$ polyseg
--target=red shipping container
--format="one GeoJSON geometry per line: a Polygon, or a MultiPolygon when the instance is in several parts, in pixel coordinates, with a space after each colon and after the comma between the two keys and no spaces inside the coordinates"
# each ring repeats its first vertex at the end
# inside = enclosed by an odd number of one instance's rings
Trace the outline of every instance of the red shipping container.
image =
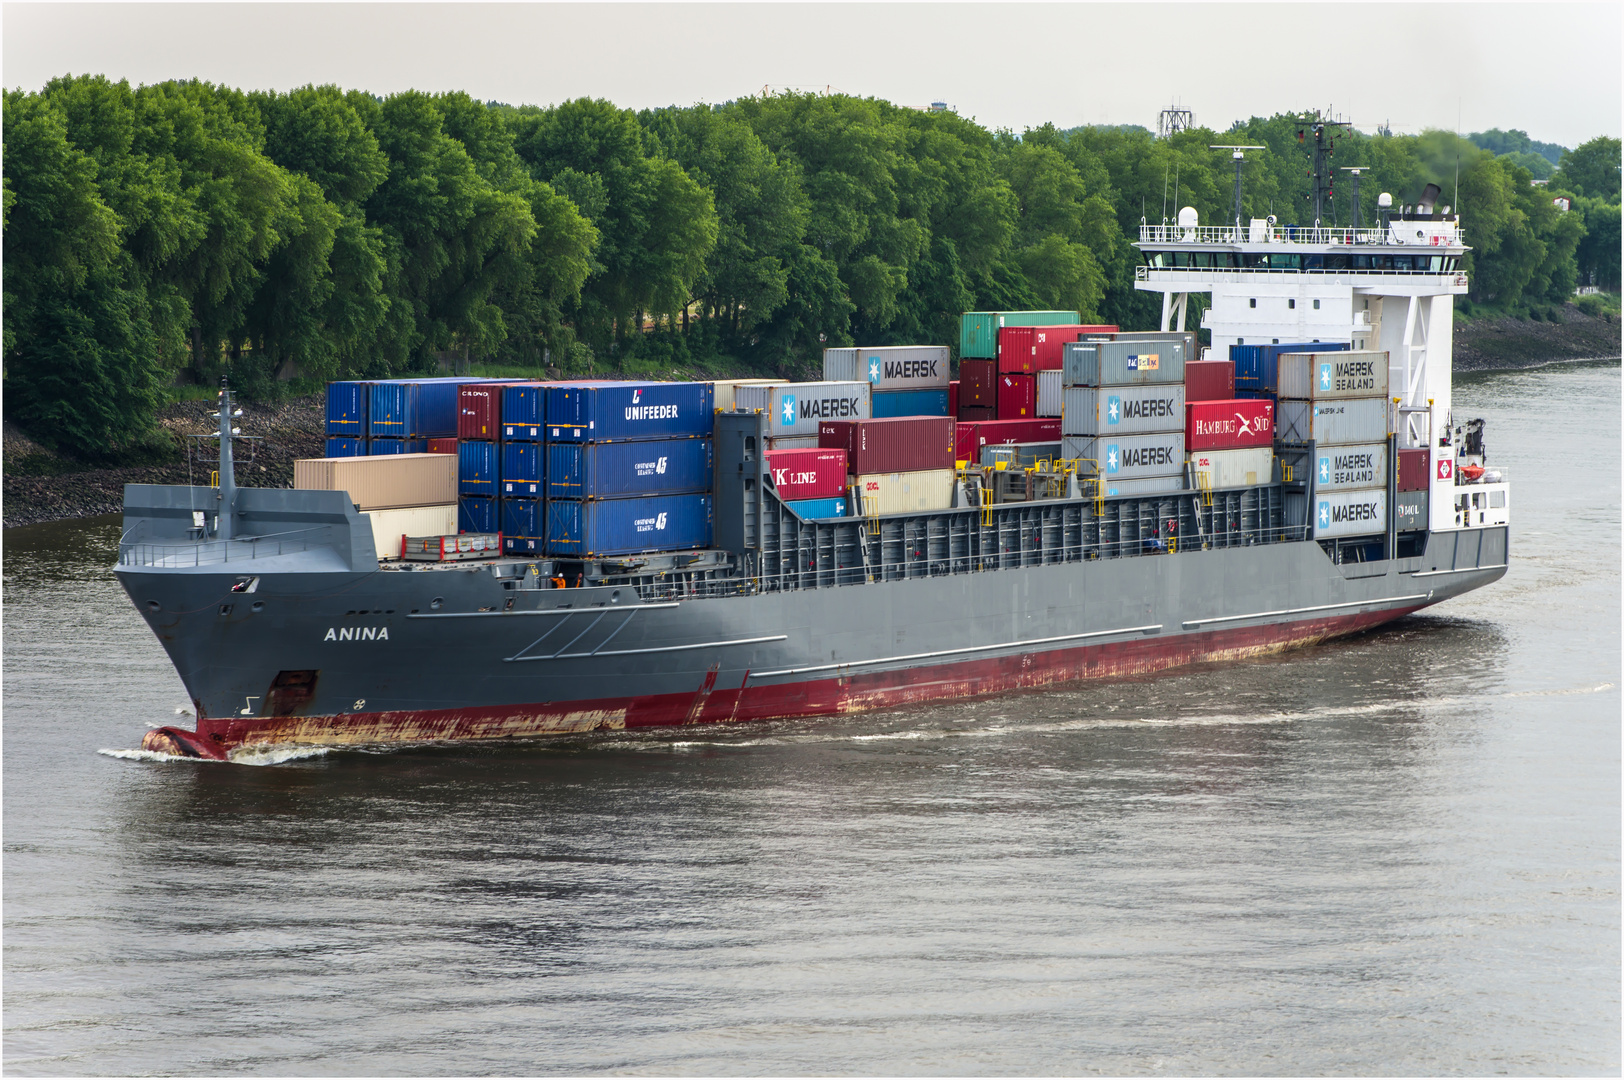
{"type": "Polygon", "coordinates": [[[1028,419],[1036,416],[1036,376],[1016,373],[1006,373],[999,376],[997,400],[998,418],[1002,420],[1013,420],[1028,419]]]}
{"type": "Polygon", "coordinates": [[[769,450],[765,455],[779,497],[787,501],[815,498],[837,497],[844,493],[847,471],[847,455],[843,449],[806,448],[769,450]]]}
{"type": "Polygon", "coordinates": [[[427,453],[458,454],[457,438],[432,438],[427,440],[427,453]]]}
{"type": "Polygon", "coordinates": [[[1118,328],[1113,325],[1059,325],[1055,326],[1009,326],[999,328],[998,349],[998,371],[1006,373],[1034,373],[1040,370],[1056,370],[1062,368],[1064,344],[1078,340],[1085,334],[1116,333],[1118,328]]]}
{"type": "Polygon", "coordinates": [[[1430,449],[1426,448],[1398,450],[1397,490],[1403,492],[1428,490],[1430,482],[1430,449]]]}
{"type": "Polygon", "coordinates": [[[1058,442],[1061,438],[1061,418],[1037,418],[1025,420],[998,420],[975,423],[959,423],[955,439],[955,453],[958,460],[979,462],[981,446],[1033,442],[1058,442]]]}
{"type": "Polygon", "coordinates": [[[948,385],[949,396],[948,401],[948,415],[955,417],[958,415],[959,403],[959,380],[951,380],[948,385]]]}
{"type": "Polygon", "coordinates": [[[991,407],[974,406],[961,404],[958,411],[957,418],[961,423],[974,423],[997,420],[997,415],[996,409],[991,407]]]}
{"type": "Polygon", "coordinates": [[[843,421],[825,421],[819,424],[819,447],[845,449],[849,471],[857,475],[953,468],[955,421],[950,417],[922,416],[843,421]]]}
{"type": "Polygon", "coordinates": [[[495,383],[487,384],[462,384],[458,389],[458,409],[457,436],[462,439],[489,441],[498,440],[501,436],[500,418],[502,391],[505,384],[495,383]]]}
{"type": "Polygon", "coordinates": [[[997,361],[988,359],[965,359],[960,361],[960,391],[959,402],[961,407],[968,406],[997,408],[997,361]]]}
{"type": "Polygon", "coordinates": [[[1234,384],[1234,362],[1229,360],[1189,361],[1185,365],[1186,402],[1231,400],[1235,399],[1234,384]]]}
{"type": "Polygon", "coordinates": [[[1273,401],[1257,399],[1233,399],[1186,403],[1186,450],[1191,451],[1235,449],[1272,446],[1274,437],[1275,405],[1273,401]]]}

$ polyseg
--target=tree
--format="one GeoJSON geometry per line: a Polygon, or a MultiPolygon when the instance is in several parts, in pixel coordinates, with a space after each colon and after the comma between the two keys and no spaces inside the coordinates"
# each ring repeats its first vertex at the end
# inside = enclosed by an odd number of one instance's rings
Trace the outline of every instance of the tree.
{"type": "Polygon", "coordinates": [[[1621,139],[1602,136],[1588,141],[1562,157],[1559,175],[1561,186],[1579,195],[1618,200],[1620,193],[1621,139]]]}

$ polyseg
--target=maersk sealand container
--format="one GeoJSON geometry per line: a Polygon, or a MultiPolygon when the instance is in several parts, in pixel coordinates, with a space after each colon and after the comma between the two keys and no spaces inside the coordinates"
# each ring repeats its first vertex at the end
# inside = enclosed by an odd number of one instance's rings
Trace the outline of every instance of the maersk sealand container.
{"type": "Polygon", "coordinates": [[[712,498],[709,494],[681,494],[635,498],[576,501],[555,499],[546,502],[547,553],[555,556],[596,557],[703,548],[710,545],[713,525],[712,498]]]}
{"type": "Polygon", "coordinates": [[[547,445],[546,486],[549,499],[619,498],[711,490],[713,459],[711,438],[679,438],[606,443],[552,443],[547,445]]]}
{"type": "Polygon", "coordinates": [[[546,437],[549,442],[598,442],[709,436],[714,426],[713,387],[708,383],[679,383],[633,382],[591,386],[556,386],[546,389],[546,437]]]}

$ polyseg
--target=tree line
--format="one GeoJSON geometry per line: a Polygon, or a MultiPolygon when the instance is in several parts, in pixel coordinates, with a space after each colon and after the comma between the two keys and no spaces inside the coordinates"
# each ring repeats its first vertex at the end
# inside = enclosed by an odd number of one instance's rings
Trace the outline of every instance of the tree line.
{"type": "MultiPolygon", "coordinates": [[[[1309,155],[1298,118],[1285,114],[1160,138],[1134,126],[990,131],[952,112],[925,112],[854,96],[794,94],[635,112],[598,99],[517,108],[456,93],[375,95],[323,85],[275,94],[186,81],[136,87],[97,76],[70,76],[4,97],[4,346],[6,415],[43,440],[85,454],[139,444],[169,384],[214,381],[224,372],[249,393],[273,394],[280,378],[380,377],[433,372],[450,356],[576,375],[653,365],[727,363],[785,375],[814,371],[824,345],[957,341],[958,314],[973,309],[1077,309],[1086,319],[1149,328],[1160,318],[1156,300],[1133,289],[1138,224],[1169,219],[1187,204],[1213,222],[1233,215],[1231,160],[1211,143],[1262,143],[1246,165],[1244,214],[1304,223],[1309,155]]],[[[1474,300],[1507,308],[1563,301],[1582,279],[1617,289],[1619,274],[1619,139],[1596,139],[1567,154],[1540,188],[1522,156],[1549,150],[1520,132],[1456,135],[1368,136],[1350,131],[1336,141],[1333,165],[1369,168],[1360,192],[1362,221],[1373,223],[1380,190],[1408,203],[1432,181],[1464,212],[1474,300]],[[1551,205],[1557,191],[1574,201],[1568,214],[1551,205]]],[[[1351,187],[1338,181],[1328,210],[1335,225],[1351,220],[1351,187]]]]}

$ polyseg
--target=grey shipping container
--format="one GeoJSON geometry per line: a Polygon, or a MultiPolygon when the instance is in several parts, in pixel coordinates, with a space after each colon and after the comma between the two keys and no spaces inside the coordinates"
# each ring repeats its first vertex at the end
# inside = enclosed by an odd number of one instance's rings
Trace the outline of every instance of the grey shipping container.
{"type": "Polygon", "coordinates": [[[1400,492],[1396,499],[1394,509],[1397,531],[1401,532],[1422,531],[1427,529],[1429,522],[1429,493],[1425,491],[1400,492]]]}
{"type": "Polygon", "coordinates": [[[950,350],[948,346],[918,345],[825,349],[823,372],[825,381],[866,381],[876,391],[946,388],[950,380],[950,350]]]}
{"type": "Polygon", "coordinates": [[[1053,461],[1062,457],[1062,444],[1058,442],[1033,442],[990,445],[981,446],[979,464],[983,467],[996,467],[996,462],[1003,461],[1008,468],[1023,468],[1031,466],[1039,461],[1053,461]]]}
{"type": "Polygon", "coordinates": [[[1321,400],[1387,396],[1389,359],[1387,351],[1363,350],[1283,354],[1279,357],[1277,375],[1278,398],[1321,400]]]}
{"type": "Polygon", "coordinates": [[[823,420],[871,419],[871,388],[867,382],[840,381],[834,382],[783,383],[768,385],[741,385],[734,388],[735,408],[747,411],[761,411],[768,416],[768,437],[816,435],[823,420]]]}
{"type": "Polygon", "coordinates": [[[1068,342],[1064,347],[1062,370],[1064,385],[1072,386],[1132,385],[1150,383],[1183,383],[1184,345],[1176,342],[1100,342],[1068,342]]]}
{"type": "Polygon", "coordinates": [[[1065,437],[1062,441],[1062,458],[1080,461],[1078,472],[1083,475],[1097,474],[1109,480],[1127,480],[1169,475],[1182,475],[1185,461],[1185,433],[1181,431],[1123,436],[1065,437]]]}
{"type": "MultiPolygon", "coordinates": [[[[1108,498],[1173,493],[1184,490],[1184,477],[1177,475],[1131,480],[1116,480],[1107,478],[1103,480],[1101,493],[1108,498]]],[[[1092,495],[1091,490],[1084,493],[1092,495]]]]}
{"type": "Polygon", "coordinates": [[[1387,494],[1385,488],[1367,488],[1358,490],[1315,492],[1314,537],[1321,538],[1374,535],[1385,533],[1387,520],[1387,494]]]}
{"type": "Polygon", "coordinates": [[[1194,361],[1199,358],[1199,350],[1196,333],[1189,331],[1140,331],[1136,332],[1120,332],[1109,334],[1084,334],[1082,341],[1105,340],[1120,342],[1153,342],[1170,341],[1182,344],[1186,362],[1194,361]]]}
{"type": "Polygon", "coordinates": [[[1322,445],[1346,445],[1383,441],[1389,433],[1387,401],[1384,397],[1317,402],[1291,399],[1278,400],[1276,412],[1276,439],[1284,443],[1305,443],[1312,441],[1322,445]]]}
{"type": "Polygon", "coordinates": [[[1037,398],[1035,415],[1039,417],[1060,417],[1063,413],[1063,372],[1057,369],[1041,370],[1036,373],[1037,398]]]}
{"type": "Polygon", "coordinates": [[[1316,447],[1315,482],[1316,490],[1330,490],[1351,489],[1385,486],[1388,473],[1387,443],[1324,446],[1316,447]]]}
{"type": "Polygon", "coordinates": [[[1062,434],[1083,436],[1150,433],[1185,429],[1185,388],[1180,384],[1161,384],[1097,387],[1075,386],[1065,388],[1063,394],[1062,434]]]}

